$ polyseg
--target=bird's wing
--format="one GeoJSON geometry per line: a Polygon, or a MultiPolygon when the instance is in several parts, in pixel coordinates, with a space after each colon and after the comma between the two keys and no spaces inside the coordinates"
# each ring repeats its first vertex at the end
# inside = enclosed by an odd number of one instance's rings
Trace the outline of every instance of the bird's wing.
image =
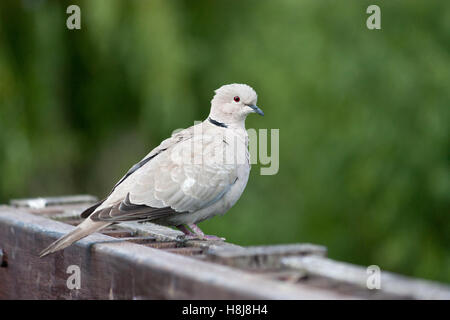
{"type": "Polygon", "coordinates": [[[163,152],[175,144],[181,141],[189,139],[192,135],[193,129],[192,131],[191,127],[175,134],[170,137],[162,142],[159,146],[154,149],[148,154],[140,161],[131,167],[127,172],[115,185],[107,198],[100,201],[89,207],[83,211],[80,215],[82,218],[86,218],[90,216],[98,207],[103,206],[99,210],[103,207],[110,207],[110,203],[112,198],[111,196],[119,185],[135,172],[160,153],[163,152]],[[109,200],[109,203],[104,204],[105,200],[109,200]]]}
{"type": "Polygon", "coordinates": [[[223,161],[225,143],[220,137],[213,134],[207,134],[193,135],[191,130],[180,135],[176,135],[164,142],[144,159],[151,157],[151,159],[120,180],[110,195],[89,217],[95,221],[106,221],[115,222],[135,220],[152,220],[178,214],[197,211],[210,205],[221,199],[235,181],[237,176],[236,167],[233,163],[228,164],[223,161]]]}
{"type": "Polygon", "coordinates": [[[96,211],[91,215],[90,214],[90,219],[94,221],[114,222],[120,222],[141,220],[153,220],[166,217],[178,213],[169,207],[157,208],[150,207],[145,205],[139,205],[131,203],[129,196],[129,194],[127,194],[126,198],[121,202],[109,207],[96,211]]]}

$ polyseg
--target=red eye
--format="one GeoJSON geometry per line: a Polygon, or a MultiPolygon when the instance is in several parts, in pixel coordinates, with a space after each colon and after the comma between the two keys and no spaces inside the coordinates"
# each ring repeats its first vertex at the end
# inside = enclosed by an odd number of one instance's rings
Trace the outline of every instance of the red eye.
{"type": "Polygon", "coordinates": [[[234,99],[235,102],[239,102],[240,101],[240,97],[239,96],[235,96],[234,99]]]}

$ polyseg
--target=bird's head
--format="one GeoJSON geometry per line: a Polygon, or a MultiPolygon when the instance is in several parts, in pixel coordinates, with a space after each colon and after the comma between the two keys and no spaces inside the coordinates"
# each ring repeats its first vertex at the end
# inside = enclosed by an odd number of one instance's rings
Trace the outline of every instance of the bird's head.
{"type": "Polygon", "coordinates": [[[245,84],[227,84],[214,91],[216,92],[211,102],[210,118],[225,124],[232,124],[243,123],[249,113],[257,113],[260,115],[264,115],[263,111],[258,107],[256,106],[257,98],[256,92],[249,86],[245,84]]]}

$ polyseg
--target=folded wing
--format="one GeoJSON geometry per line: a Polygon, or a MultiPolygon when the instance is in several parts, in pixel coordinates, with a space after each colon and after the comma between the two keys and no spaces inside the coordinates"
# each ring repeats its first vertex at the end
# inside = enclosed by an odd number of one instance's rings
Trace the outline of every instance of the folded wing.
{"type": "Polygon", "coordinates": [[[89,217],[94,221],[116,222],[140,220],[153,220],[168,217],[172,215],[183,214],[197,211],[218,201],[223,197],[237,178],[236,165],[223,163],[223,154],[225,147],[223,140],[211,135],[195,135],[188,133],[180,135],[176,135],[165,141],[144,159],[151,158],[141,165],[135,165],[114,188],[110,196],[91,213],[89,217]]]}

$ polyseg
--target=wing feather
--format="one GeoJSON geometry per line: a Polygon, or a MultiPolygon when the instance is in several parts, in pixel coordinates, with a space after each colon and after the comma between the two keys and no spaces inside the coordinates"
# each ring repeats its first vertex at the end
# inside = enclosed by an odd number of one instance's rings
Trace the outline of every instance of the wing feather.
{"type": "Polygon", "coordinates": [[[228,165],[220,161],[213,161],[215,155],[226,147],[226,143],[221,139],[217,139],[213,136],[203,134],[201,139],[193,136],[193,126],[185,132],[181,132],[164,141],[144,159],[151,159],[135,166],[118,183],[108,199],[91,214],[91,219],[114,222],[137,220],[153,220],[179,214],[197,211],[221,199],[238,177],[234,165],[228,165]]]}
{"type": "Polygon", "coordinates": [[[121,202],[113,206],[102,209],[93,213],[90,217],[93,221],[116,222],[132,221],[141,220],[145,220],[149,221],[167,217],[179,213],[169,207],[157,208],[150,207],[145,205],[134,204],[130,200],[129,194],[127,194],[126,198],[121,202]]]}

